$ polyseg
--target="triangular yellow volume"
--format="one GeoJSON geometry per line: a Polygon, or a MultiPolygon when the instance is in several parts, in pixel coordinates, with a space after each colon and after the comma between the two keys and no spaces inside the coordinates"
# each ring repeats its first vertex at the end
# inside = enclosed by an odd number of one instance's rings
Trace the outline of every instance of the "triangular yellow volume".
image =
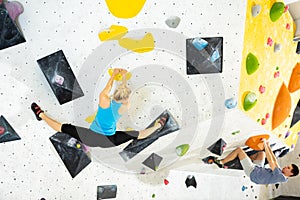
{"type": "Polygon", "coordinates": [[[96,116],[97,112],[97,110],[93,115],[89,116],[85,119],[85,121],[91,124],[94,120],[96,116]]]}

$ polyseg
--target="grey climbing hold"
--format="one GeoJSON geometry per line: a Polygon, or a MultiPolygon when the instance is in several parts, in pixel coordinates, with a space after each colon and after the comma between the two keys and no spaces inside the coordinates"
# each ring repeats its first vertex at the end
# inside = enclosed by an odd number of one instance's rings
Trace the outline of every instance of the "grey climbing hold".
{"type": "Polygon", "coordinates": [[[274,51],[275,53],[281,50],[282,45],[278,43],[275,43],[274,47],[274,51]]]}
{"type": "Polygon", "coordinates": [[[97,187],[97,200],[106,199],[116,198],[117,192],[117,185],[102,185],[97,187]]]}
{"type": "Polygon", "coordinates": [[[160,156],[154,153],[152,153],[147,159],[143,161],[143,164],[148,167],[155,171],[157,171],[160,164],[163,158],[160,156]]]}
{"type": "Polygon", "coordinates": [[[261,5],[257,4],[258,5],[254,5],[252,8],[252,16],[255,17],[260,13],[261,9],[261,5]]]}
{"type": "Polygon", "coordinates": [[[171,16],[167,18],[165,22],[170,28],[176,28],[179,24],[181,20],[178,16],[171,16]]]}

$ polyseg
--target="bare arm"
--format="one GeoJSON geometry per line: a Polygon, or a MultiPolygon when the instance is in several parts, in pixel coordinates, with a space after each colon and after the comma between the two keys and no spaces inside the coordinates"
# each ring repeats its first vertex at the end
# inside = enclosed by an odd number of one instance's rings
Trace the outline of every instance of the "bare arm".
{"type": "Polygon", "coordinates": [[[122,76],[122,84],[125,85],[126,85],[127,81],[126,76],[127,72],[128,71],[124,69],[120,69],[120,73],[122,76]]]}
{"type": "Polygon", "coordinates": [[[104,108],[109,107],[110,102],[109,95],[110,92],[113,85],[114,80],[115,76],[119,73],[120,70],[118,69],[114,69],[113,73],[110,78],[105,87],[101,92],[99,96],[99,103],[100,107],[104,108]]]}
{"type": "Polygon", "coordinates": [[[110,78],[105,87],[100,94],[108,96],[110,92],[113,85],[114,80],[115,76],[119,73],[120,70],[118,69],[114,69],[113,73],[110,78]]]}
{"type": "Polygon", "coordinates": [[[267,142],[268,148],[269,149],[271,153],[272,159],[276,161],[277,165],[277,168],[279,166],[277,162],[277,159],[272,150],[269,144],[269,142],[267,142]]]}
{"type": "Polygon", "coordinates": [[[271,168],[273,172],[275,168],[280,166],[278,165],[277,160],[275,156],[270,147],[269,143],[267,143],[264,139],[263,143],[264,142],[265,151],[267,160],[268,160],[270,168],[271,168]]]}

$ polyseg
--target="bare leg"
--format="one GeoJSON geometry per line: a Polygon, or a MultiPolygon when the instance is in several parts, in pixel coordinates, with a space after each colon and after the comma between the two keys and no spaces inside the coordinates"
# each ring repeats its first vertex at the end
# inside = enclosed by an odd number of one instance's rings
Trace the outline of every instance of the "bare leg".
{"type": "Polygon", "coordinates": [[[153,127],[143,130],[139,131],[139,134],[137,139],[143,139],[147,137],[153,133],[158,129],[162,126],[161,125],[160,123],[156,123],[153,127]]]}
{"type": "Polygon", "coordinates": [[[265,152],[264,151],[260,151],[250,156],[250,158],[252,161],[257,160],[265,160],[265,152]]]}
{"type": "Polygon", "coordinates": [[[136,139],[143,139],[147,137],[153,133],[158,129],[165,125],[167,118],[168,117],[164,116],[161,118],[156,120],[154,124],[154,126],[144,130],[140,131],[139,132],[138,138],[136,139]]]}
{"type": "Polygon", "coordinates": [[[53,129],[56,131],[61,132],[61,128],[62,124],[49,117],[44,113],[40,113],[39,116],[43,120],[53,129]]]}
{"type": "Polygon", "coordinates": [[[227,156],[223,159],[220,160],[220,163],[223,164],[227,163],[228,162],[233,160],[238,157],[239,159],[240,160],[241,160],[247,157],[247,154],[239,147],[238,147],[227,156]]]}

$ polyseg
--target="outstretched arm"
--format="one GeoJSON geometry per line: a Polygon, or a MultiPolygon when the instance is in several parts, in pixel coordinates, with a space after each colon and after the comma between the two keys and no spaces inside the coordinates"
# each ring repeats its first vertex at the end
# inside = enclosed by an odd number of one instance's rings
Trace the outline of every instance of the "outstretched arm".
{"type": "Polygon", "coordinates": [[[105,87],[102,91],[99,96],[99,106],[103,108],[105,108],[109,107],[110,103],[110,101],[109,94],[113,85],[114,80],[115,76],[119,73],[119,69],[114,69],[113,73],[110,78],[105,87]]]}
{"type": "Polygon", "coordinates": [[[278,164],[277,161],[277,160],[273,152],[272,151],[270,146],[268,142],[265,141],[267,140],[263,140],[265,149],[266,157],[269,163],[269,165],[273,172],[275,168],[280,166],[278,164]]]}
{"type": "Polygon", "coordinates": [[[127,81],[126,74],[127,74],[127,70],[123,69],[120,69],[120,73],[122,76],[122,85],[126,85],[127,81]]]}
{"type": "Polygon", "coordinates": [[[116,75],[120,72],[120,69],[116,68],[113,70],[113,73],[110,78],[105,87],[100,94],[100,98],[102,96],[106,96],[108,97],[110,92],[113,85],[114,79],[116,75]]]}

